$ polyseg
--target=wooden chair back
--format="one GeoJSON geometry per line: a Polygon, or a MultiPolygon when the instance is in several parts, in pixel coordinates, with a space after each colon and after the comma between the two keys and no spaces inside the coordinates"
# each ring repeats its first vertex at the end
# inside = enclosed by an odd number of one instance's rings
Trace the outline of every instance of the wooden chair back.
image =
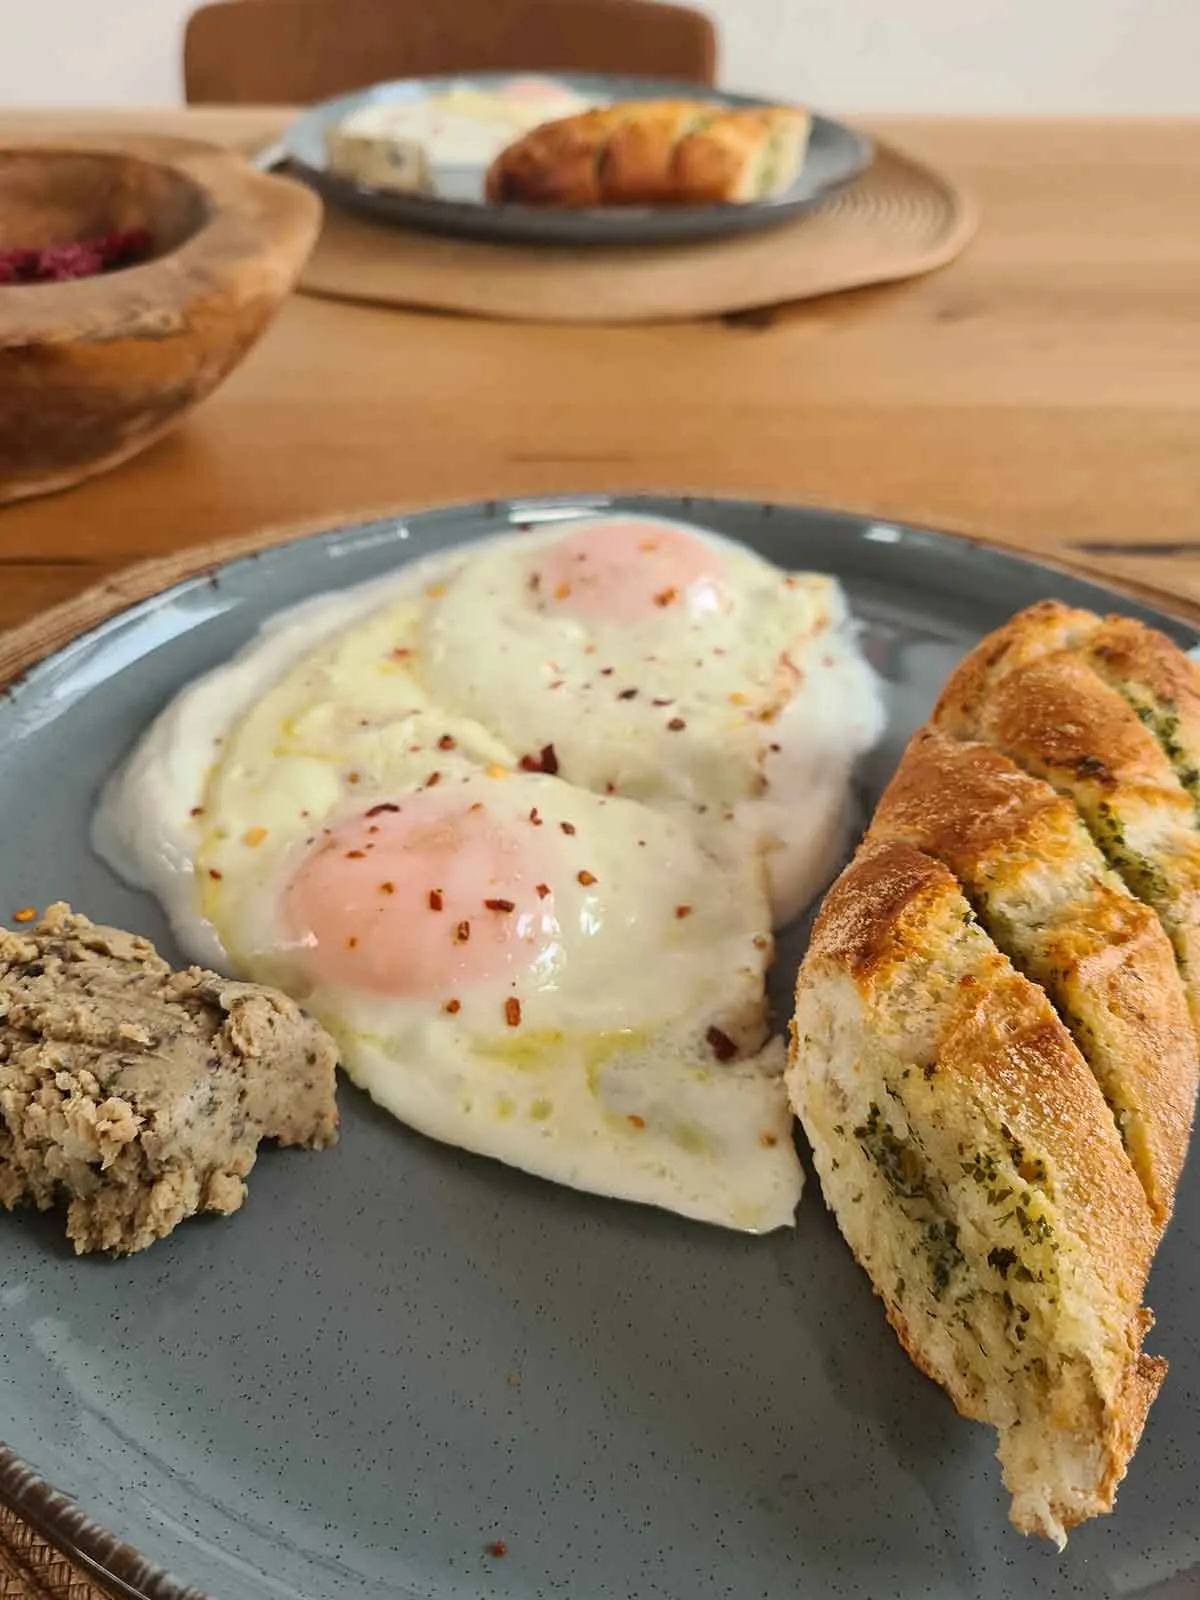
{"type": "Polygon", "coordinates": [[[716,65],[716,31],[703,12],[659,0],[217,0],[198,9],[188,21],[183,49],[186,99],[193,104],[305,104],[389,78],[493,70],[628,72],[712,84],[716,65]]]}

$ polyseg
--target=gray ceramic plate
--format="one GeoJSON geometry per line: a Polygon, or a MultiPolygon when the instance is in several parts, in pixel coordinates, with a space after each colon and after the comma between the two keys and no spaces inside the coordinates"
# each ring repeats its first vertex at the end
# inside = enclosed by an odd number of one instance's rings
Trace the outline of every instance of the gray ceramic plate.
{"type": "MultiPolygon", "coordinates": [[[[190,1223],[142,1256],[118,1262],[69,1257],[59,1219],[16,1215],[0,1228],[0,1433],[12,1449],[153,1564],[221,1600],[473,1600],[482,1595],[519,1600],[795,1600],[795,1596],[946,1600],[1084,1596],[1174,1600],[1200,1592],[1200,1171],[1189,1170],[1149,1290],[1159,1321],[1150,1344],[1173,1368],[1113,1516],[1076,1531],[1063,1557],[1009,1529],[989,1431],[957,1419],[948,1401],[907,1362],[812,1184],[793,1233],[754,1240],[551,1186],[409,1134],[344,1085],[342,1143],[323,1155],[264,1150],[236,1218],[190,1223]]],[[[58,898],[172,945],[156,905],[116,881],[85,845],[95,788],[148,720],[181,685],[237,649],[272,609],[385,572],[412,556],[524,521],[604,503],[597,500],[479,507],[349,528],[239,562],[129,610],[36,669],[0,706],[0,907],[58,898]]],[[[830,514],[724,501],[618,501],[714,526],[782,563],[832,571],[844,580],[890,694],[890,732],[863,775],[863,803],[870,803],[952,664],[986,631],[1038,596],[1107,608],[1112,594],[1020,560],[932,534],[830,514]]],[[[67,1540],[121,1569],[139,1594],[179,1595],[9,1462],[0,1487],[67,1540]]],[[[805,931],[785,937],[777,970],[781,1015],[805,931]]],[[[1121,598],[1121,609],[1157,621],[1189,647],[1195,633],[1121,598]]]]}
{"type": "MultiPolygon", "coordinates": [[[[328,169],[324,130],[366,104],[414,101],[464,81],[483,88],[506,81],[515,75],[494,73],[405,80],[387,83],[330,100],[309,109],[290,126],[278,148],[296,174],[315,186],[330,201],[385,222],[471,237],[533,242],[580,244],[648,243],[714,237],[758,229],[788,220],[861,173],[871,161],[871,142],[853,130],[822,116],[814,116],[808,152],[794,186],[776,198],[751,204],[692,207],[620,207],[568,210],[484,202],[482,167],[434,167],[435,193],[429,196],[396,195],[358,185],[328,169]]],[[[691,98],[735,106],[756,106],[765,102],[748,96],[721,93],[670,80],[563,73],[554,77],[580,94],[605,101],[620,99],[691,98]]]]}

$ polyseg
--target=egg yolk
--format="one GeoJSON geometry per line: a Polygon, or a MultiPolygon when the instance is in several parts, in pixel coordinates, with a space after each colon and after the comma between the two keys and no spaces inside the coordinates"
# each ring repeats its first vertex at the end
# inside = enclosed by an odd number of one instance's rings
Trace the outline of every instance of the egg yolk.
{"type": "Polygon", "coordinates": [[[721,586],[723,563],[718,551],[681,529],[636,519],[615,519],[581,526],[534,559],[530,582],[541,605],[564,610],[585,619],[627,624],[680,611],[692,617],[720,610],[724,604],[721,586]]]}
{"type": "Polygon", "coordinates": [[[519,975],[558,945],[559,929],[554,907],[552,854],[533,825],[492,818],[482,804],[426,791],[374,807],[331,830],[299,866],[283,892],[282,919],[289,942],[302,950],[315,980],[393,996],[451,999],[461,990],[519,975]]]}

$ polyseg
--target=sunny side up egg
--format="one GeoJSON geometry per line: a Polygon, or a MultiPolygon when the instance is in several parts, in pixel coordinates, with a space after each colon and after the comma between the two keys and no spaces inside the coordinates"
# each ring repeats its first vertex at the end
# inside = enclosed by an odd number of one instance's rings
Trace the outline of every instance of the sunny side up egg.
{"type": "MultiPolygon", "coordinates": [[[[174,703],[108,790],[96,827],[102,854],[160,894],[189,953],[290,991],[338,1036],[347,1072],[379,1102],[418,1130],[561,1182],[757,1232],[788,1223],[801,1187],[775,1041],[767,1043],[763,996],[771,923],[761,831],[762,767],[783,735],[815,643],[867,673],[840,628],[840,596],[824,579],[794,581],[736,547],[670,523],[612,518],[485,542],[362,593],[310,604],[174,703]]],[[[849,738],[838,747],[843,800],[849,738]]]]}
{"type": "Polygon", "coordinates": [[[879,735],[883,715],[873,676],[857,649],[840,587],[824,575],[785,573],[741,546],[698,529],[659,519],[604,517],[501,541],[471,554],[448,586],[435,585],[414,637],[420,680],[440,705],[478,721],[536,766],[548,747],[561,776],[592,791],[687,807],[697,817],[733,822],[755,833],[765,845],[776,927],[793,918],[824,886],[845,842],[849,775],[856,759],[879,735]]]}

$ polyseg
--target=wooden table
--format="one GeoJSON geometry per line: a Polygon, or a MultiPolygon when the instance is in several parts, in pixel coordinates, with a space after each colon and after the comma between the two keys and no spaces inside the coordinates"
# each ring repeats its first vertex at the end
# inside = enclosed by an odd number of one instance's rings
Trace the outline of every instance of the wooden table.
{"type": "MultiPolygon", "coordinates": [[[[788,307],[769,317],[626,329],[501,324],[296,297],[243,369],[175,435],[126,467],[69,493],[0,511],[0,627],[14,623],[136,559],[273,524],[347,517],[369,509],[525,493],[607,489],[688,490],[809,501],[960,530],[1169,592],[1179,605],[1200,605],[1200,122],[891,120],[873,129],[968,184],[983,205],[983,233],[958,263],[927,279],[788,307]]],[[[73,131],[87,124],[208,136],[249,147],[266,140],[285,120],[275,111],[0,116],[0,132],[73,131]]],[[[0,1513],[0,1595],[86,1595],[80,1579],[0,1513]]]]}
{"type": "MultiPolygon", "coordinates": [[[[514,325],[295,297],[243,368],[177,432],[134,463],[72,492],[0,511],[0,626],[13,623],[132,560],[268,524],[352,515],[364,509],[543,491],[654,489],[761,495],[869,511],[992,538],[1200,600],[1200,121],[887,120],[873,129],[963,180],[983,203],[983,232],[957,264],[922,280],[795,305],[765,320],[628,328],[514,325]]],[[[13,113],[0,118],[0,132],[106,126],[189,132],[247,145],[265,140],[284,120],[277,111],[76,114],[13,113]]]]}

